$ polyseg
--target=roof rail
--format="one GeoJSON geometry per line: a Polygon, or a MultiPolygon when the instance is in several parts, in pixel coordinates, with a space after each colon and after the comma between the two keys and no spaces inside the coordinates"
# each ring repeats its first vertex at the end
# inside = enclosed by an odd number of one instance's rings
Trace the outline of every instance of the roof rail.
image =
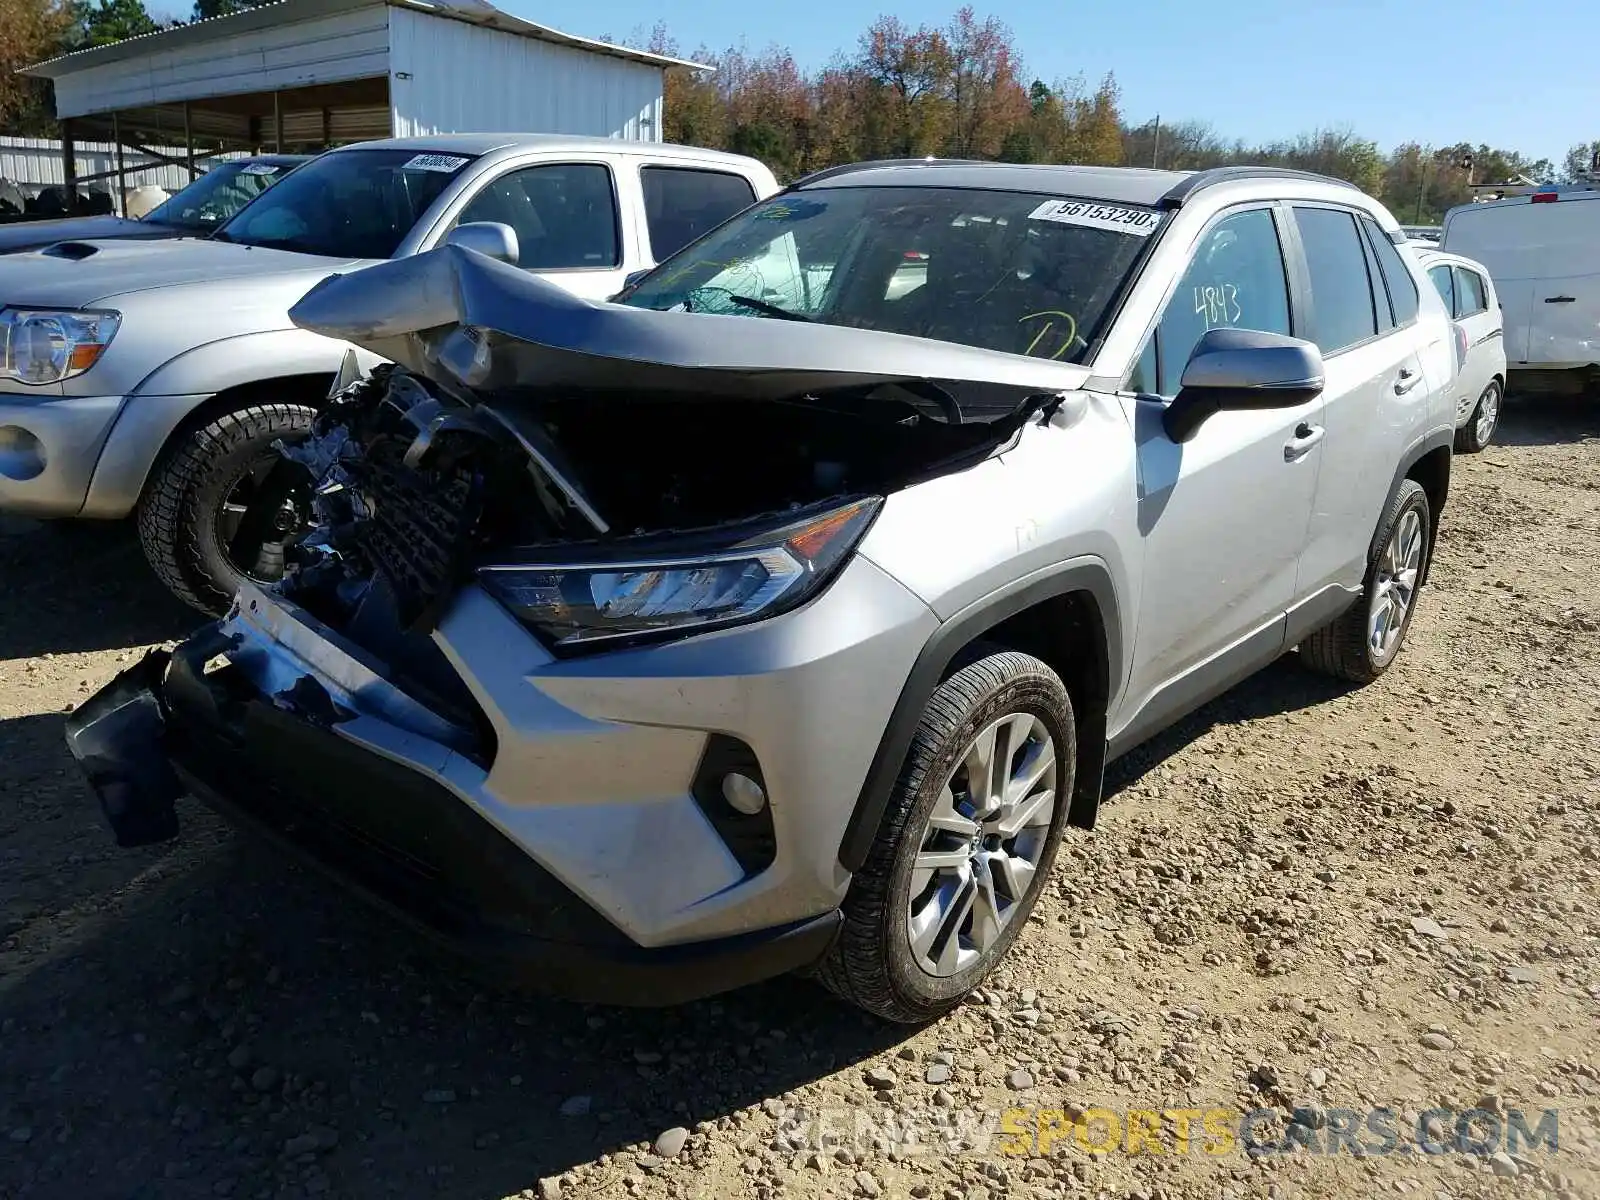
{"type": "Polygon", "coordinates": [[[984,160],[949,159],[926,156],[924,157],[871,160],[840,165],[821,169],[801,177],[791,182],[786,190],[798,188],[840,176],[861,171],[889,167],[943,165],[984,165],[984,160]]]}
{"type": "Polygon", "coordinates": [[[1259,179],[1289,179],[1332,184],[1354,189],[1355,185],[1343,180],[1297,169],[1266,166],[1237,165],[1195,171],[1174,185],[1157,204],[1164,209],[1180,208],[1188,198],[1196,192],[1205,188],[1226,183],[1259,179]]]}

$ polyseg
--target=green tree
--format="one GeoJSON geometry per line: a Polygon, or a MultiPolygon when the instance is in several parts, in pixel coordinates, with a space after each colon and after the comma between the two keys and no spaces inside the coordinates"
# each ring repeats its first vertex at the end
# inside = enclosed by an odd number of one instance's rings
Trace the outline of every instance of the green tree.
{"type": "Polygon", "coordinates": [[[195,0],[191,20],[199,20],[241,12],[256,7],[267,0],[195,0]]]}
{"type": "Polygon", "coordinates": [[[105,45],[143,34],[155,32],[161,27],[146,9],[143,0],[72,0],[71,11],[75,48],[87,48],[105,45]]]}
{"type": "Polygon", "coordinates": [[[42,134],[48,132],[53,121],[52,108],[47,87],[42,82],[16,73],[19,69],[47,59],[64,50],[71,23],[71,14],[52,0],[0,0],[0,131],[21,134],[42,134]]]}
{"type": "Polygon", "coordinates": [[[1593,177],[1600,169],[1600,139],[1592,142],[1582,142],[1572,146],[1564,156],[1561,177],[1564,182],[1583,182],[1593,177]]]}

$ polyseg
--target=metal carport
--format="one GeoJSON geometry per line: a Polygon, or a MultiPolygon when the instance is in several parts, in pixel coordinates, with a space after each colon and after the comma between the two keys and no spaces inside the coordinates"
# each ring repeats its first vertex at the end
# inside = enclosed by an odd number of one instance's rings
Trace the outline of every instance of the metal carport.
{"type": "Polygon", "coordinates": [[[371,138],[471,131],[565,133],[649,141],[661,138],[664,69],[697,64],[570,35],[510,15],[481,0],[276,0],[251,9],[68,54],[24,69],[23,73],[53,81],[69,197],[79,181],[74,164],[74,140],[97,136],[150,153],[152,144],[183,145],[191,179],[204,158],[230,151],[311,151],[371,138]]]}

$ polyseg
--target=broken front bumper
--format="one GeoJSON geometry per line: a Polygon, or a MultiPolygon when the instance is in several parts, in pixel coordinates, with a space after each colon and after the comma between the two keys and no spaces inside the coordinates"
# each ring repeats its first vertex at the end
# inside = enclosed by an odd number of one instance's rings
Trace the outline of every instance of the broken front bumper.
{"type": "Polygon", "coordinates": [[[453,951],[466,955],[501,979],[576,999],[631,1005],[674,1004],[765,979],[814,963],[826,952],[838,927],[838,912],[735,936],[649,949],[636,944],[435,779],[375,752],[339,732],[337,721],[347,715],[335,687],[315,703],[279,693],[275,701],[216,665],[220,653],[239,654],[240,644],[212,626],[170,653],[155,652],[111,682],[69,718],[66,739],[96,792],[119,845],[136,847],[177,835],[176,799],[190,793],[235,823],[282,845],[453,951]]]}

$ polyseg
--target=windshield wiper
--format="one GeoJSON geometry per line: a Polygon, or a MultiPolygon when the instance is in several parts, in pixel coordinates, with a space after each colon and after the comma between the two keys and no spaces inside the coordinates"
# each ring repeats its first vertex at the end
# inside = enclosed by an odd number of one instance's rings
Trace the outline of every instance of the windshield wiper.
{"type": "Polygon", "coordinates": [[[727,298],[732,302],[780,319],[814,323],[814,319],[808,315],[783,308],[779,306],[758,298],[729,293],[727,298]]]}

